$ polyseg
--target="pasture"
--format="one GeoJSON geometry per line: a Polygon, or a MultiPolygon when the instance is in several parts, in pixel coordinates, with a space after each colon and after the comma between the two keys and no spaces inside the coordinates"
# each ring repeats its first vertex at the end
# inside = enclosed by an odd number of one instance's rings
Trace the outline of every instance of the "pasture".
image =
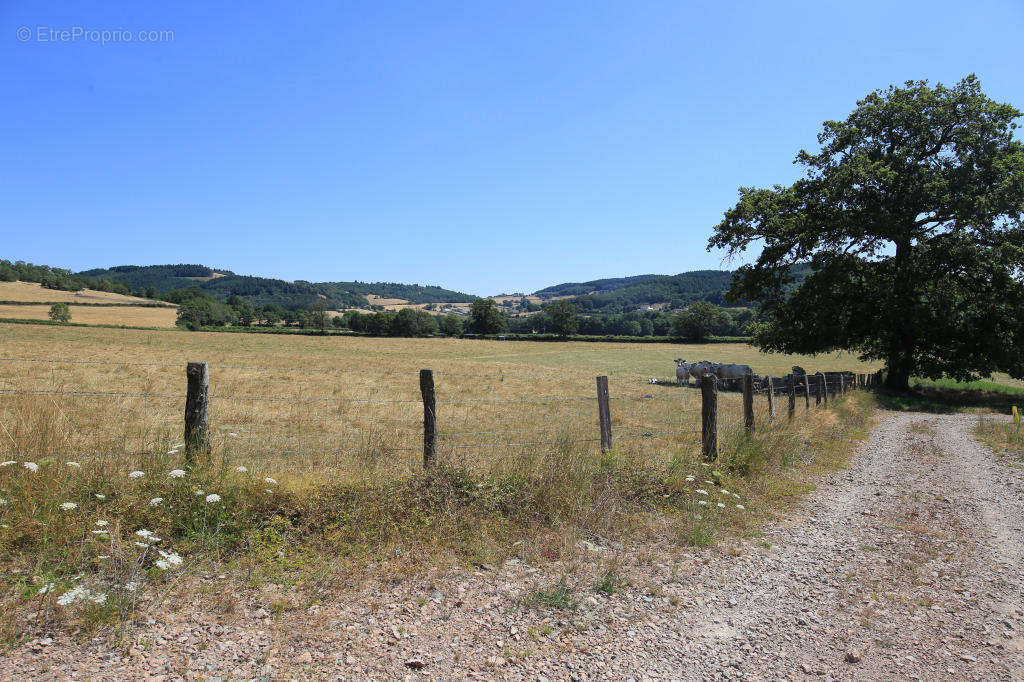
{"type": "MultiPolygon", "coordinates": [[[[71,321],[75,323],[146,327],[157,327],[174,328],[178,309],[169,307],[115,306],[82,306],[70,305],[71,321]]],[[[34,305],[8,305],[0,304],[0,318],[29,319],[49,319],[50,306],[46,304],[34,305]]]]}
{"type": "MultiPolygon", "coordinates": [[[[36,361],[0,360],[1,457],[32,453],[62,459],[91,454],[123,457],[128,465],[144,465],[148,454],[164,452],[181,438],[186,361],[208,361],[211,368],[211,422],[215,454],[230,463],[262,467],[284,477],[360,481],[400,478],[419,469],[422,449],[422,415],[417,370],[433,368],[438,394],[439,450],[442,461],[470,469],[492,472],[514,466],[530,453],[568,446],[595,453],[598,434],[594,376],[609,375],[616,449],[647,459],[662,459],[677,451],[699,450],[699,391],[650,383],[650,377],[673,381],[675,356],[750,364],[758,373],[782,375],[796,362],[811,370],[874,370],[845,354],[817,358],[765,355],[744,344],[687,345],[571,342],[562,343],[222,334],[0,324],[2,356],[36,361]]],[[[720,399],[720,422],[725,439],[735,430],[740,412],[739,395],[724,392],[720,399]]],[[[763,417],[767,402],[759,400],[756,406],[763,417]]]]}
{"type": "Polygon", "coordinates": [[[39,283],[20,282],[0,282],[0,301],[36,302],[101,303],[153,303],[148,299],[119,294],[88,289],[82,291],[81,296],[76,292],[43,288],[39,283]]]}

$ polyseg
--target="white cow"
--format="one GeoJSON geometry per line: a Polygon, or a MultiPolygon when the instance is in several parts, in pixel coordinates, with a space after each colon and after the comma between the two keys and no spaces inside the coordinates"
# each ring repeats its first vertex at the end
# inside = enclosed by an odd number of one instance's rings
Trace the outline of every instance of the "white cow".
{"type": "Polygon", "coordinates": [[[719,364],[715,371],[716,376],[721,380],[731,380],[742,379],[745,375],[753,373],[751,367],[747,365],[731,364],[719,364]]]}
{"type": "Polygon", "coordinates": [[[677,385],[689,385],[689,373],[690,363],[685,362],[683,359],[676,359],[677,364],[676,375],[677,385]]]}
{"type": "Polygon", "coordinates": [[[696,381],[699,384],[705,375],[710,374],[716,374],[717,368],[721,365],[708,361],[699,361],[701,362],[691,363],[689,367],[689,373],[696,381]]]}

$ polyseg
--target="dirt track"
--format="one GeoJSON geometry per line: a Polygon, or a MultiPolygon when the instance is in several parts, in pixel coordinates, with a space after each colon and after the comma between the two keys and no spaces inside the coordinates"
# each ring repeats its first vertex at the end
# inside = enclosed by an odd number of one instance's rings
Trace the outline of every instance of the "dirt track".
{"type": "Polygon", "coordinates": [[[391,587],[369,586],[338,601],[271,617],[258,599],[243,603],[229,616],[203,612],[203,604],[159,617],[138,635],[143,644],[125,653],[38,639],[0,660],[0,678],[66,676],[120,679],[154,676],[242,679],[264,676],[303,678],[562,679],[1024,679],[1024,480],[1019,469],[1009,469],[970,437],[976,417],[883,412],[872,436],[859,450],[850,469],[827,479],[795,516],[735,552],[702,551],[670,557],[656,548],[589,547],[593,571],[613,556],[641,557],[622,568],[632,586],[609,597],[582,589],[576,609],[546,610],[523,604],[525,593],[558,577],[513,561],[498,569],[410,580],[391,587]]]}

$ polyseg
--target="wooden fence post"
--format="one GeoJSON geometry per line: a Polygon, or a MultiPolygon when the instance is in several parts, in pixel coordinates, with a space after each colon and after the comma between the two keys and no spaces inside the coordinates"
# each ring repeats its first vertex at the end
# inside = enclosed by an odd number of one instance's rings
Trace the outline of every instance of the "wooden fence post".
{"type": "Polygon", "coordinates": [[[795,381],[794,376],[791,372],[786,379],[786,386],[788,407],[787,410],[787,419],[793,419],[795,412],[795,381]]]}
{"type": "Polygon", "coordinates": [[[773,380],[771,376],[766,376],[765,381],[767,388],[767,392],[769,411],[769,420],[774,421],[776,417],[776,413],[774,395],[773,380]]]}
{"type": "Polygon", "coordinates": [[[823,404],[824,408],[828,409],[829,395],[831,388],[826,374],[822,373],[821,379],[822,385],[822,390],[823,404]]]}
{"type": "Polygon", "coordinates": [[[753,375],[748,373],[744,375],[742,388],[743,392],[743,401],[744,421],[745,429],[748,435],[753,433],[755,426],[753,403],[753,375]]]}
{"type": "Polygon", "coordinates": [[[712,462],[716,460],[718,455],[717,442],[717,377],[710,373],[704,375],[701,380],[702,410],[702,446],[703,458],[705,462],[712,462]]]}
{"type": "Polygon", "coordinates": [[[815,374],[815,402],[816,406],[820,406],[823,398],[824,380],[824,375],[821,371],[815,374]]]}
{"type": "Polygon", "coordinates": [[[846,384],[845,375],[842,373],[840,373],[838,379],[838,394],[841,396],[845,394],[846,390],[846,384]]]}
{"type": "Polygon", "coordinates": [[[809,411],[810,407],[810,383],[809,376],[805,373],[803,376],[803,380],[805,403],[805,410],[809,411]]]}
{"type": "Polygon", "coordinates": [[[436,465],[436,445],[437,441],[436,420],[436,395],[432,369],[420,369],[420,386],[424,409],[424,444],[423,455],[424,469],[428,469],[436,465]]]}
{"type": "Polygon", "coordinates": [[[612,449],[612,436],[609,397],[608,384],[608,376],[599,376],[596,378],[597,386],[598,412],[600,427],[601,450],[604,454],[612,449]]]}
{"type": "Polygon", "coordinates": [[[186,367],[187,387],[184,416],[184,431],[185,457],[187,462],[192,463],[196,453],[208,454],[211,450],[208,419],[209,409],[209,365],[205,362],[189,362],[186,367]]]}

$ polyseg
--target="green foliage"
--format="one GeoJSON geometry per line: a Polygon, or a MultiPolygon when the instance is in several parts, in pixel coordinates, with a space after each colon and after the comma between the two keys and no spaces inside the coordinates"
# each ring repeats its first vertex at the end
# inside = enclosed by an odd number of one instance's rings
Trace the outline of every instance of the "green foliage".
{"type": "Polygon", "coordinates": [[[67,304],[58,302],[51,305],[49,312],[49,318],[56,322],[65,323],[70,322],[71,318],[70,310],[67,304]]]}
{"type": "Polygon", "coordinates": [[[476,299],[471,306],[471,330],[478,334],[496,334],[505,330],[506,320],[498,308],[494,299],[476,299]]]}
{"type": "Polygon", "coordinates": [[[712,335],[720,334],[728,329],[728,321],[721,309],[709,302],[703,301],[692,304],[686,311],[677,316],[674,321],[674,329],[677,336],[691,341],[702,342],[712,335]]]}
{"type": "Polygon", "coordinates": [[[440,325],[440,330],[444,335],[453,337],[460,336],[463,331],[463,323],[461,319],[458,315],[451,313],[441,318],[440,325]]]}
{"type": "Polygon", "coordinates": [[[549,319],[553,331],[560,336],[565,337],[572,335],[578,330],[579,323],[576,306],[568,299],[560,299],[545,306],[545,313],[549,319]]]}
{"type": "Polygon", "coordinates": [[[910,375],[970,380],[997,370],[1024,377],[1024,167],[1024,146],[1013,137],[1021,111],[985,96],[976,77],[970,76],[951,88],[919,81],[870,93],[845,120],[825,122],[818,153],[801,151],[795,161],[806,169],[805,176],[789,187],[740,188],[740,201],[727,212],[709,242],[709,248],[723,248],[734,256],[752,245],[763,246],[755,263],[739,268],[730,295],[763,302],[763,325],[756,328],[756,342],[764,350],[792,353],[816,353],[842,349],[857,351],[863,359],[885,359],[888,387],[907,391],[910,375]],[[811,272],[796,290],[791,265],[808,262],[811,272]]]}
{"type": "Polygon", "coordinates": [[[595,312],[612,313],[622,313],[635,310],[639,307],[657,303],[670,302],[671,308],[679,308],[696,301],[705,300],[724,305],[732,276],[731,271],[704,270],[671,275],[643,275],[586,282],[560,284],[539,290],[536,294],[542,298],[551,298],[557,296],[573,296],[573,302],[582,314],[595,312]]]}
{"type": "Polygon", "coordinates": [[[198,330],[204,327],[214,327],[235,324],[237,316],[234,310],[228,305],[218,301],[196,287],[192,287],[184,292],[177,314],[176,324],[189,330],[198,330]]]}

